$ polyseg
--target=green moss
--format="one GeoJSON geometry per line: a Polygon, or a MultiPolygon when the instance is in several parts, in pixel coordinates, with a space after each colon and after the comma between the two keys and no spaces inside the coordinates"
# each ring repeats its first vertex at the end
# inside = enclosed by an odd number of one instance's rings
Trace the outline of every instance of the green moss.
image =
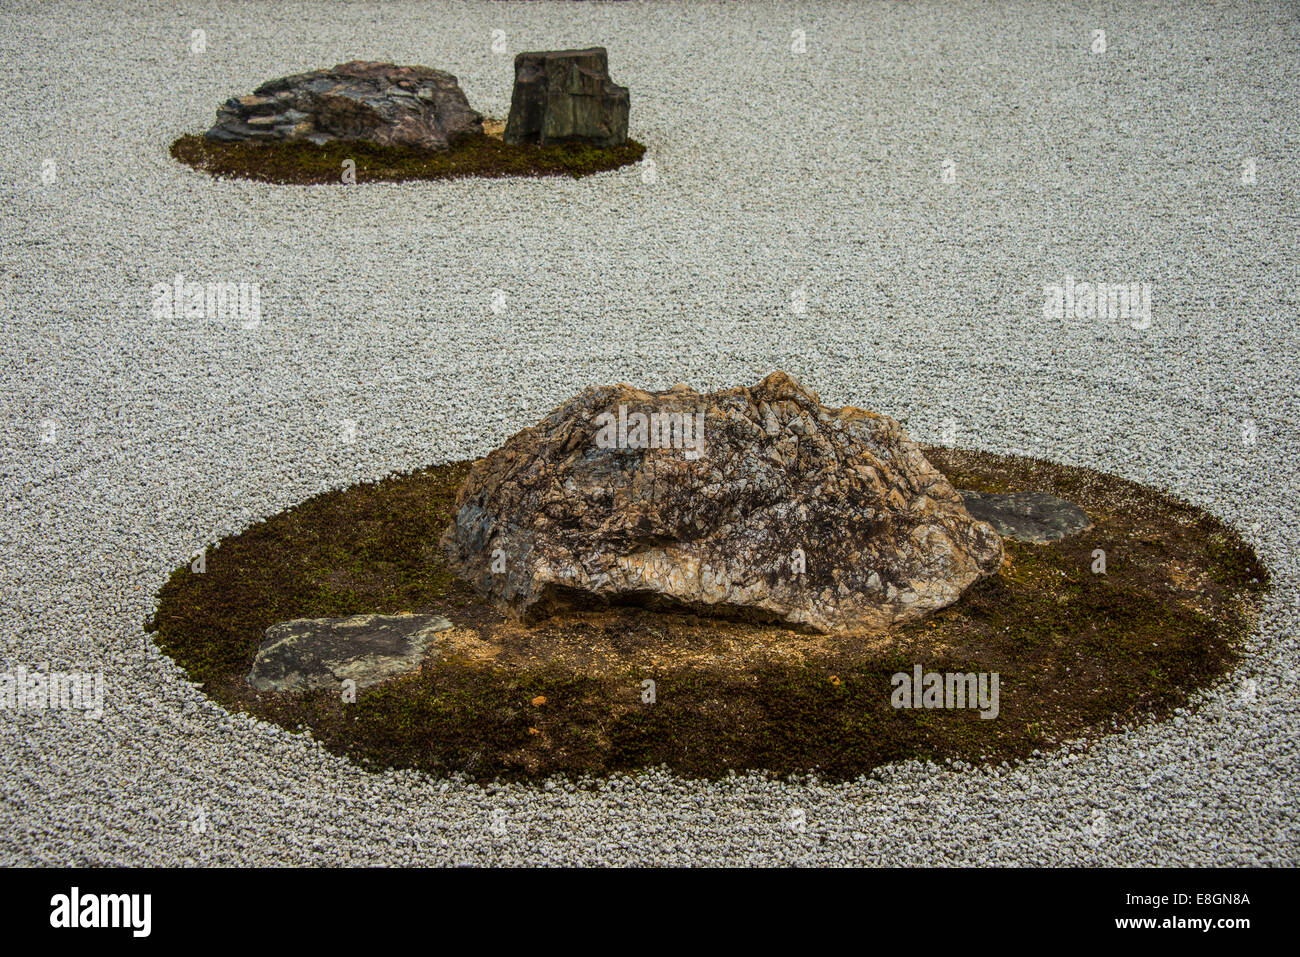
{"type": "Polygon", "coordinates": [[[1203,518],[1201,528],[1206,535],[1205,546],[1212,574],[1224,585],[1247,589],[1255,589],[1268,584],[1270,579],[1267,570],[1250,547],[1235,530],[1225,528],[1203,518]]]}
{"type": "Polygon", "coordinates": [[[267,626],[292,618],[337,617],[371,611],[391,613],[424,609],[474,598],[471,591],[448,571],[437,545],[468,467],[468,462],[417,473],[398,482],[365,484],[315,497],[309,503],[262,522],[218,544],[207,556],[205,573],[195,574],[186,564],[175,571],[160,591],[158,609],[149,627],[157,630],[159,644],[187,670],[193,680],[215,686],[229,684],[233,675],[246,673],[267,626]]]}
{"type": "Polygon", "coordinates": [[[470,177],[584,176],[639,162],[646,148],[632,139],[621,147],[601,148],[578,142],[544,146],[529,144],[512,145],[486,135],[472,138],[443,153],[400,147],[388,147],[359,141],[333,142],[319,146],[306,142],[270,143],[214,141],[200,135],[184,135],[173,143],[169,152],[176,160],[218,177],[234,177],[281,184],[341,184],[345,160],[355,163],[356,183],[447,179],[470,177]]]}
{"type": "MultiPolygon", "coordinates": [[[[870,654],[798,664],[769,663],[741,673],[699,666],[580,675],[554,665],[504,668],[459,658],[432,660],[417,674],[363,690],[352,705],[333,692],[257,696],[243,681],[265,629],[278,621],[366,612],[439,611],[470,628],[494,615],[448,570],[438,543],[469,463],[457,463],[320,495],[223,541],[209,553],[205,575],[178,568],[160,591],[155,640],[220,702],[293,728],[304,725],[331,749],[372,767],[412,767],[436,773],[459,771],[481,779],[563,773],[578,776],[666,765],[682,774],[711,777],[740,769],[849,778],[902,758],[1017,759],[1066,738],[1102,732],[1116,723],[1165,715],[1232,668],[1252,623],[1251,609],[1268,582],[1267,572],[1239,535],[1186,503],[1110,476],[1025,459],[930,449],[930,459],[960,486],[996,491],[1030,488],[1061,494],[1089,510],[1094,529],[1051,546],[1008,543],[1002,572],[973,585],[954,606],[897,631],[890,645],[870,654]],[[896,710],[890,706],[891,676],[917,664],[932,672],[998,672],[1001,681],[999,719],[983,720],[976,711],[896,710]],[[641,702],[641,680],[656,680],[656,702],[641,702]],[[1107,574],[1092,573],[1094,550],[1107,551],[1107,574]]],[[[655,632],[695,628],[639,610],[622,625],[655,632]]]]}

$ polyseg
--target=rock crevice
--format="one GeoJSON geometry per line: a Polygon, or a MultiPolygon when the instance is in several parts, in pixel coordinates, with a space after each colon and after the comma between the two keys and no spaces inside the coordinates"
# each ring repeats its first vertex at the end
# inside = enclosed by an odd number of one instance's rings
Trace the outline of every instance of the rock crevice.
{"type": "Polygon", "coordinates": [[[614,83],[609,75],[607,52],[602,46],[587,49],[519,53],[515,60],[515,78],[510,112],[504,134],[507,144],[536,143],[543,145],[576,140],[602,147],[621,146],[628,140],[629,90],[614,83]]]}
{"type": "Polygon", "coordinates": [[[893,419],[852,407],[831,409],[784,373],[776,372],[754,386],[702,395],[684,386],[652,394],[625,385],[588,389],[475,465],[459,495],[456,518],[442,539],[453,568],[504,609],[529,620],[575,604],[630,603],[686,607],[701,613],[761,618],[824,632],[876,631],[951,604],[969,584],[999,567],[1003,545],[992,527],[971,517],[960,496],[893,419]]]}
{"type": "Polygon", "coordinates": [[[329,69],[288,76],[264,83],[249,96],[233,97],[218,109],[216,122],[206,135],[211,139],[273,142],[302,140],[320,145],[337,140],[369,141],[379,145],[404,146],[444,152],[465,138],[483,134],[482,116],[471,108],[454,75],[426,67],[354,60],[329,69]]]}

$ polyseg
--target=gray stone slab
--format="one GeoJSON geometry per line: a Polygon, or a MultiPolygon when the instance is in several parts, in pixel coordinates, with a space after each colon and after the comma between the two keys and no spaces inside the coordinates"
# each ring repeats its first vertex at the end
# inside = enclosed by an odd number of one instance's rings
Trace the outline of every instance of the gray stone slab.
{"type": "Polygon", "coordinates": [[[1057,541],[1091,528],[1091,521],[1086,512],[1068,501],[1049,494],[1031,491],[1001,494],[984,493],[968,490],[959,490],[973,518],[990,523],[1001,536],[1019,541],[1041,544],[1057,541]]]}
{"type": "Polygon", "coordinates": [[[453,626],[448,619],[433,615],[390,615],[364,614],[344,618],[296,619],[268,627],[247,680],[258,691],[299,691],[338,687],[349,678],[360,688],[418,670],[435,635],[453,626]]]}

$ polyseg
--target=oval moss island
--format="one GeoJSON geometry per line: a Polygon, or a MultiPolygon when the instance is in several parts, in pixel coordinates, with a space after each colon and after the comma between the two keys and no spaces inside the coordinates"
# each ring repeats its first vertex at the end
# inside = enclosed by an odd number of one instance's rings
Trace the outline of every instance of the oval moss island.
{"type": "Polygon", "coordinates": [[[970,587],[954,605],[883,635],[830,637],[761,624],[630,606],[576,611],[529,625],[508,619],[450,572],[438,543],[471,462],[458,462],[318,495],[210,548],[202,575],[182,566],[164,583],[150,630],[158,644],[218,703],[298,731],[303,726],[329,749],[371,768],[410,768],[483,780],[625,772],[660,765],[686,776],[710,778],[748,770],[846,780],[898,759],[1010,762],[1073,739],[1167,716],[1234,668],[1269,583],[1266,569],[1238,534],[1208,513],[1166,494],[1112,476],[1026,458],[926,446],[925,455],[955,486],[985,493],[1040,491],[1071,500],[1091,516],[1092,528],[1049,545],[1007,541],[1001,570],[970,587]],[[450,620],[417,671],[355,691],[258,692],[246,680],[267,628],[288,620],[365,614],[429,613],[450,620]],[[999,676],[996,708],[899,707],[900,677],[924,673],[999,676]]]}
{"type": "Polygon", "coordinates": [[[489,120],[485,122],[486,133],[466,139],[444,152],[358,141],[336,141],[318,145],[308,142],[225,142],[194,134],[182,136],[171,145],[170,154],[178,161],[218,178],[238,178],[277,184],[348,184],[349,178],[357,184],[372,182],[434,181],[470,177],[492,178],[558,176],[578,178],[641,162],[646,146],[632,139],[616,147],[602,147],[576,141],[543,146],[531,143],[509,144],[501,139],[502,122],[489,120]]]}

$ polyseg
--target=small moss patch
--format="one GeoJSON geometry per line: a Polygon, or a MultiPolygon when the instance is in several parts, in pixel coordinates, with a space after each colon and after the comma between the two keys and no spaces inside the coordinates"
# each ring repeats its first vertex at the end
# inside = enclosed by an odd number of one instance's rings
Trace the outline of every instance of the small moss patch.
{"type": "Polygon", "coordinates": [[[577,142],[543,146],[531,144],[510,145],[489,134],[468,139],[445,153],[402,147],[387,147],[361,141],[337,141],[318,146],[307,142],[268,143],[216,141],[201,135],[185,135],[176,140],[169,151],[175,159],[217,177],[234,177],[281,184],[341,184],[345,160],[355,163],[356,183],[447,179],[470,177],[584,176],[636,163],[644,156],[645,146],[631,139],[620,147],[602,148],[577,142]]]}
{"type": "Polygon", "coordinates": [[[685,775],[708,777],[749,769],[847,779],[899,758],[1011,761],[1075,736],[1102,733],[1120,723],[1165,715],[1233,668],[1269,576],[1236,532],[1186,502],[1111,476],[1029,459],[929,448],[926,454],[957,486],[991,492],[1038,490],[1070,499],[1090,513],[1093,529],[1050,546],[1006,542],[1007,559],[999,573],[972,586],[954,606],[887,635],[833,640],[764,625],[631,608],[575,613],[526,627],[506,620],[448,571],[438,544],[469,463],[455,463],[315,497],[223,541],[209,552],[203,575],[179,567],[163,587],[151,629],[157,642],[219,703],[294,728],[305,726],[328,747],[370,767],[408,767],[485,779],[559,773],[598,775],[664,764],[685,775]],[[244,681],[266,627],[288,619],[404,612],[441,613],[455,622],[454,637],[417,673],[360,691],[354,704],[332,691],[258,695],[244,681]],[[927,671],[999,674],[998,718],[983,720],[977,710],[910,710],[891,707],[891,676],[920,664],[927,671]]]}

